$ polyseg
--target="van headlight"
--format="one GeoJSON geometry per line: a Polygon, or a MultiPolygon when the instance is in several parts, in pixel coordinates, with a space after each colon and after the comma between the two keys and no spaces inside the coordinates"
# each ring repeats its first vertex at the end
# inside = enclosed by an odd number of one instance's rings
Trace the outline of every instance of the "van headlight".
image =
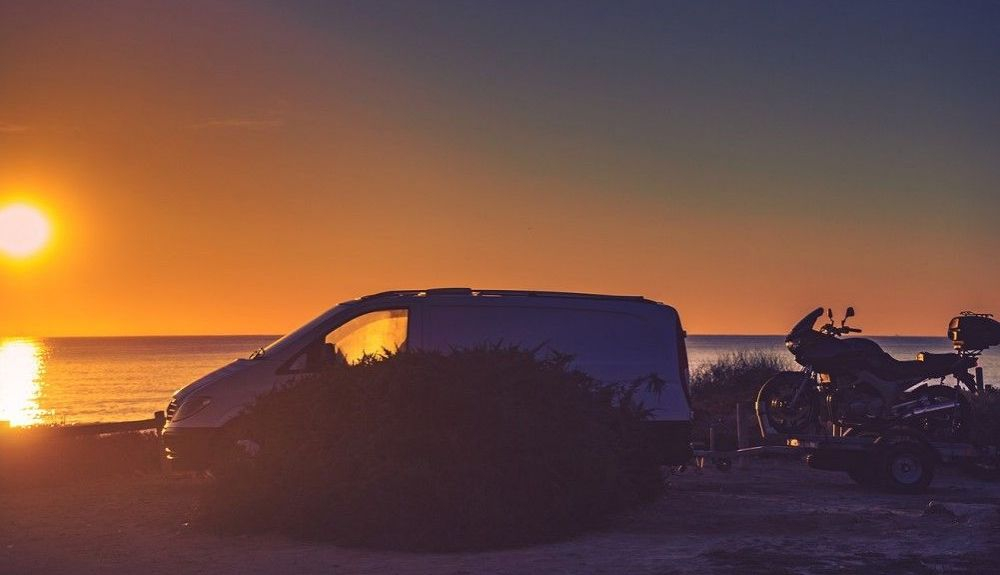
{"type": "Polygon", "coordinates": [[[182,402],[173,417],[172,421],[179,421],[192,416],[201,411],[211,403],[211,398],[207,396],[194,396],[182,402]]]}

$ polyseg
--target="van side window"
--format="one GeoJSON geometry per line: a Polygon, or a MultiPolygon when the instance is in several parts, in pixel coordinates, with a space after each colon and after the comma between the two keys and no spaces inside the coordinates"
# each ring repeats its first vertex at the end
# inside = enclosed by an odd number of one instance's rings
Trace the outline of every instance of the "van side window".
{"type": "Polygon", "coordinates": [[[649,320],[637,314],[595,309],[546,306],[480,304],[475,306],[435,305],[425,307],[426,324],[422,346],[427,349],[446,352],[450,349],[488,344],[515,345],[525,349],[536,349],[544,355],[550,352],[566,353],[574,356],[573,368],[582,370],[598,380],[610,382],[625,382],[654,373],[673,379],[678,368],[670,358],[674,352],[661,350],[665,338],[649,320]]]}
{"type": "Polygon", "coordinates": [[[356,364],[366,355],[381,356],[403,350],[407,341],[408,315],[407,309],[395,309],[370,312],[352,319],[335,329],[326,336],[325,343],[332,345],[332,350],[349,364],[356,364]]]}

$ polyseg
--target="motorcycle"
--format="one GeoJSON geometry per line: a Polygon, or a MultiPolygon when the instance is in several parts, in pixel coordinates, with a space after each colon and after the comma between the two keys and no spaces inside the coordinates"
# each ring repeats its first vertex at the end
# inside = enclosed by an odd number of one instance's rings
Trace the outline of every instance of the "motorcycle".
{"type": "Polygon", "coordinates": [[[918,353],[916,361],[899,361],[887,353],[874,341],[860,337],[842,338],[863,330],[845,325],[856,313],[850,306],[839,326],[834,324],[832,310],[826,310],[829,321],[817,330],[813,327],[825,310],[818,307],[797,323],[785,338],[786,347],[803,368],[801,372],[782,372],[767,381],[759,391],[756,406],[762,432],[766,435],[769,430],[783,434],[816,432],[823,423],[831,423],[856,433],[865,430],[874,431],[900,425],[916,429],[930,441],[959,442],[966,440],[971,430],[971,408],[964,393],[976,394],[983,389],[981,368],[977,368],[979,353],[988,346],[1000,344],[1000,324],[987,315],[964,312],[949,323],[949,331],[956,353],[918,353]],[[954,386],[943,384],[947,376],[953,376],[959,384],[954,386]],[[941,384],[929,385],[927,380],[939,379],[941,384]],[[977,376],[969,373],[975,367],[977,376]]]}

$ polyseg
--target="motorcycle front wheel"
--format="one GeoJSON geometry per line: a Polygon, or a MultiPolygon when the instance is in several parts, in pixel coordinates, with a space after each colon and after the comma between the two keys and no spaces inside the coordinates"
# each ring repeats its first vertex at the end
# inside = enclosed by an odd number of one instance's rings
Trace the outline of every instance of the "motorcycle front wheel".
{"type": "Polygon", "coordinates": [[[762,386],[758,394],[756,405],[757,414],[764,436],[771,430],[779,434],[809,433],[815,430],[817,422],[817,409],[814,399],[815,392],[812,387],[812,381],[800,372],[781,372],[770,379],[762,386]],[[798,392],[797,401],[793,402],[798,392]]]}

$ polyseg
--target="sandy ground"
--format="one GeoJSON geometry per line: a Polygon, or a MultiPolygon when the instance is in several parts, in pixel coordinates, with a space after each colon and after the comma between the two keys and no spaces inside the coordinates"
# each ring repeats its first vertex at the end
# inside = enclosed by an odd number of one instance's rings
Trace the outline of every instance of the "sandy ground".
{"type": "Polygon", "coordinates": [[[204,532],[190,522],[200,480],[189,477],[139,477],[106,482],[47,488],[28,488],[0,494],[0,574],[63,573],[141,573],[147,575],[189,573],[389,573],[408,574],[537,573],[631,573],[648,574],[705,573],[831,574],[850,573],[1000,573],[1000,483],[982,482],[942,469],[930,492],[920,495],[897,495],[861,490],[842,473],[814,471],[795,461],[758,460],[726,473],[711,469],[671,476],[668,494],[661,502],[616,522],[615,527],[559,543],[498,552],[423,554],[367,551],[293,541],[279,536],[221,537],[204,532]],[[929,513],[924,510],[932,500],[943,504],[944,510],[929,513]]]}

